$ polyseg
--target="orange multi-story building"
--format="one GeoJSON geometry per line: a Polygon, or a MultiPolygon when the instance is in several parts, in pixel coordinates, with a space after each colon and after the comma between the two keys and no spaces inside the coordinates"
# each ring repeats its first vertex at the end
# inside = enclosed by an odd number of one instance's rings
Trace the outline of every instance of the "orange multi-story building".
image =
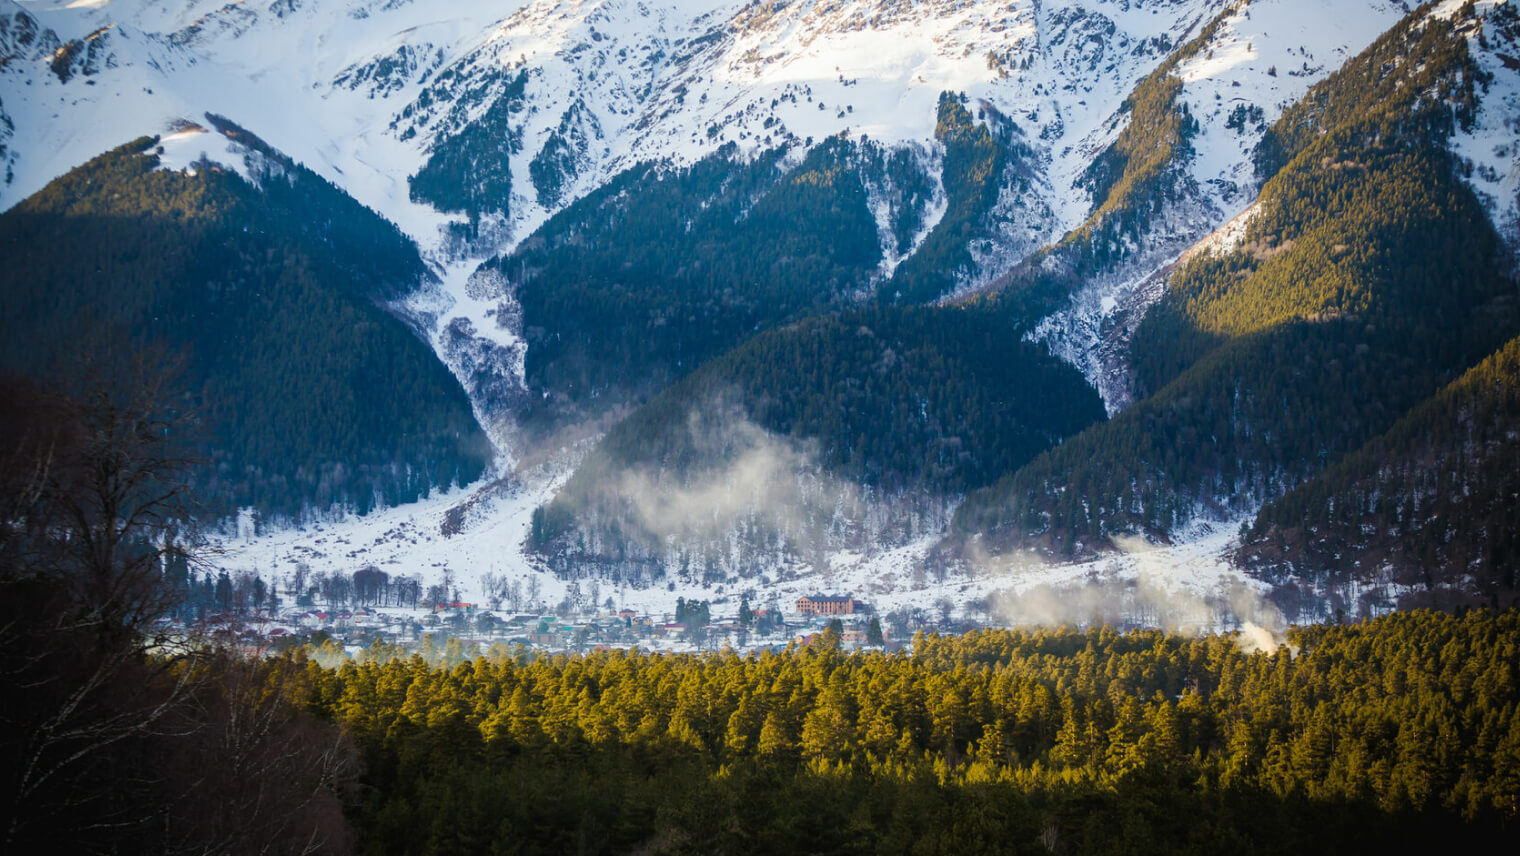
{"type": "Polygon", "coordinates": [[[800,597],[797,602],[797,612],[801,614],[824,615],[848,615],[856,612],[857,603],[851,596],[836,596],[815,595],[800,597]]]}

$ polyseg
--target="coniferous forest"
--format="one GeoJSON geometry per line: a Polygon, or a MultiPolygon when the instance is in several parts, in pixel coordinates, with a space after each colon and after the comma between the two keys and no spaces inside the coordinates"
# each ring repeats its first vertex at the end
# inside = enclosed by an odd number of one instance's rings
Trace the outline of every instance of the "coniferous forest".
{"type": "Polygon", "coordinates": [[[7,325],[0,358],[4,370],[81,386],[90,381],[91,365],[112,362],[155,345],[177,354],[186,375],[178,381],[184,409],[198,413],[205,464],[193,474],[208,519],[254,504],[272,518],[343,506],[362,512],[479,478],[493,454],[458,383],[407,323],[386,309],[385,301],[414,289],[427,273],[414,245],[392,225],[233,124],[211,116],[218,127],[249,147],[262,173],[259,186],[210,163],[191,174],[159,169],[154,139],[138,139],[83,165],[0,217],[0,248],[26,264],[0,264],[0,303],[7,325]]]}
{"type": "MultiPolygon", "coordinates": [[[[1502,346],[1519,324],[1508,254],[1444,141],[1468,122],[1486,79],[1454,32],[1465,24],[1411,15],[1286,111],[1256,149],[1262,189],[1241,243],[1226,253],[1202,253],[1178,268],[1135,332],[1130,353],[1140,400],[1133,406],[969,497],[954,522],[961,539],[981,535],[996,549],[1030,547],[1062,556],[1091,554],[1116,534],[1135,533],[1161,539],[1197,515],[1249,510],[1319,476],[1344,456],[1394,448],[1383,436],[1397,421],[1502,346]]],[[[1042,282],[1014,279],[998,302],[1021,309],[1042,282]]],[[[1509,601],[1514,588],[1504,577],[1486,593],[1496,603],[1509,601]]],[[[1364,494],[1342,509],[1377,501],[1364,494]]]]}
{"type": "MultiPolygon", "coordinates": [[[[350,655],[329,638],[294,639],[261,650],[162,621],[176,609],[161,568],[203,560],[178,523],[194,499],[183,477],[195,467],[188,423],[152,365],[135,377],[103,379],[80,401],[21,382],[0,387],[8,445],[0,458],[0,826],[7,851],[430,854],[605,852],[685,853],[990,852],[1123,853],[1293,853],[1492,845],[1515,834],[1520,796],[1520,609],[1415,610],[1362,621],[1300,626],[1275,639],[1259,628],[1199,634],[1093,626],[915,635],[910,650],[845,653],[834,625],[804,642],[761,653],[664,654],[612,649],[572,656],[498,644],[486,652],[432,636],[414,652],[380,639],[350,655]]],[[[1458,390],[1490,380],[1495,369],[1479,367],[1458,390]]]]}
{"type": "Polygon", "coordinates": [[[760,656],[659,656],[614,652],[575,658],[525,658],[506,652],[461,663],[385,660],[383,650],[335,670],[307,664],[303,687],[307,708],[348,728],[367,765],[359,804],[362,853],[578,852],[763,853],[817,852],[1299,853],[1491,843],[1513,834],[1520,783],[1520,721],[1516,710],[1517,613],[1408,613],[1358,625],[1305,627],[1275,652],[1243,652],[1240,637],[1090,630],[990,631],[952,638],[920,637],[912,655],[840,654],[827,633],[808,647],[760,656]]]}

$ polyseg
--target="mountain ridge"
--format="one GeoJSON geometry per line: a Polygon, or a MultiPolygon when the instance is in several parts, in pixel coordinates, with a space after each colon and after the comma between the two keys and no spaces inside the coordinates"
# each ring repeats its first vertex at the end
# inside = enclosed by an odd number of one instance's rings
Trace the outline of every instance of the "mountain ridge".
{"type": "MultiPolygon", "coordinates": [[[[1500,242],[1483,244],[1499,268],[1520,234],[1520,162],[1510,133],[1520,98],[1503,59],[1516,30],[1509,2],[1427,4],[1410,17],[1404,3],[1361,0],[1329,10],[1294,0],[1080,0],[977,5],[948,2],[491,3],[450,18],[420,2],[195,2],[178,11],[128,0],[77,8],[53,0],[3,1],[0,36],[19,46],[0,68],[0,157],[10,171],[0,206],[117,128],[167,133],[206,111],[228,115],[398,225],[429,269],[414,292],[389,296],[391,309],[421,330],[464,389],[510,483],[552,459],[557,480],[618,420],[650,422],[643,410],[689,375],[721,383],[747,341],[817,328],[874,303],[980,313],[1080,369],[1114,419],[1089,431],[1109,439],[1142,422],[1162,431],[1200,431],[1183,404],[1218,410],[1227,377],[1271,380],[1307,348],[1330,348],[1324,366],[1370,365],[1363,307],[1329,298],[1274,342],[1219,294],[1267,294],[1265,284],[1214,287],[1220,257],[1250,260],[1229,275],[1300,264],[1317,240],[1336,270],[1333,229],[1311,242],[1264,231],[1278,198],[1256,198],[1303,146],[1291,138],[1332,79],[1399,20],[1457,19],[1455,36],[1472,43],[1463,120],[1444,137],[1437,162],[1396,161],[1439,184],[1455,171],[1461,218],[1493,221],[1500,242]],[[1192,370],[1193,392],[1165,391],[1192,370]],[[1214,323],[1234,312],[1240,330],[1214,323]]],[[[1146,462],[1136,485],[1083,499],[1081,514],[1108,515],[1088,536],[1056,539],[1058,555],[1114,554],[1109,538],[1182,539],[1198,525],[1232,525],[1319,468],[1293,458],[1290,476],[1251,474],[1242,494],[1226,479],[1146,462]],[[1148,523],[1133,525],[1118,507],[1144,493],[1148,523]]],[[[1401,361],[1375,393],[1346,387],[1360,434],[1316,427],[1304,434],[1329,459],[1353,451],[1483,356],[1401,361]]],[[[1044,454],[1078,459],[1073,473],[1130,457],[1079,433],[1044,454]]],[[[918,535],[882,551],[954,569],[918,535]]],[[[500,552],[518,574],[545,574],[541,561],[510,543],[500,552]]],[[[1213,447],[1150,433],[1158,459],[1213,447]]],[[[1321,376],[1300,390],[1306,414],[1335,398],[1321,376]]],[[[548,484],[497,486],[481,489],[542,498],[548,484]]],[[[1039,490],[1061,494],[1070,473],[1039,475],[1039,490]]],[[[1395,358],[1406,341],[1384,330],[1377,354],[1395,358]]],[[[841,365],[839,375],[869,381],[871,366],[841,365]]],[[[959,534],[985,535],[1007,521],[957,527],[959,534]]],[[[202,161],[184,152],[166,166],[187,171],[202,161]]],[[[1231,471],[1255,466],[1222,445],[1231,471]]],[[[822,559],[825,571],[858,555],[822,559]]],[[[1332,161],[1358,163],[1352,147],[1332,161]]]]}

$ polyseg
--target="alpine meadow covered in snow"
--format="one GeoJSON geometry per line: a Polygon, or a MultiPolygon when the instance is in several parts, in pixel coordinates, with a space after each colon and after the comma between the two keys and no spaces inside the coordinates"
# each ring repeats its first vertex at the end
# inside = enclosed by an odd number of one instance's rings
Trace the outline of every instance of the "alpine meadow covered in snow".
{"type": "Polygon", "coordinates": [[[715,0],[0,0],[0,732],[0,850],[130,853],[839,852],[1332,852],[1512,837],[1520,773],[1520,10],[1512,0],[715,0]]]}

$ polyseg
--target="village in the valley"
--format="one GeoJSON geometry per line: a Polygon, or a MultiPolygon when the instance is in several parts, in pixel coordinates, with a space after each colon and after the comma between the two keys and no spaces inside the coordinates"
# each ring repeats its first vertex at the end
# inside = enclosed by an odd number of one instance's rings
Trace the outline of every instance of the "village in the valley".
{"type": "Polygon", "coordinates": [[[902,649],[917,630],[952,632],[968,629],[952,619],[949,611],[902,610],[881,616],[868,604],[848,594],[812,594],[783,605],[775,601],[754,607],[747,596],[710,601],[678,599],[675,611],[655,615],[629,608],[584,608],[515,612],[491,605],[456,600],[422,601],[415,606],[300,605],[249,610],[209,611],[176,622],[232,645],[270,650],[309,645],[355,657],[381,650],[389,655],[416,654],[465,658],[494,651],[580,653],[612,648],[685,653],[776,650],[822,641],[846,651],[902,649]]]}

